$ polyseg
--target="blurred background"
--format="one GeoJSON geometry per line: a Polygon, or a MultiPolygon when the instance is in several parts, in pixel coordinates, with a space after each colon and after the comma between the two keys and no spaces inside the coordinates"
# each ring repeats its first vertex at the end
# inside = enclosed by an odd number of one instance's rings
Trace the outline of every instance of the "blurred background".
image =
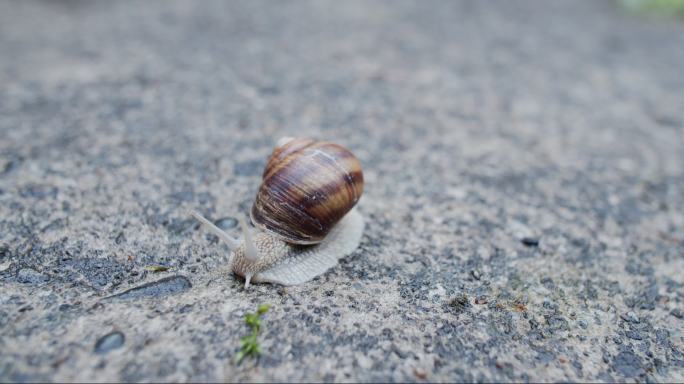
{"type": "Polygon", "coordinates": [[[0,1],[0,364],[0,381],[545,381],[682,381],[684,288],[684,0],[565,1],[504,1],[0,1]],[[196,209],[237,237],[236,218],[248,215],[267,156],[281,136],[300,136],[335,141],[349,148],[362,162],[367,186],[358,207],[368,222],[361,248],[311,284],[286,289],[262,284],[247,291],[226,268],[227,254],[216,238],[201,231],[186,209],[196,209]],[[261,303],[273,304],[265,316],[261,358],[238,365],[232,362],[245,331],[243,315],[261,303]]]}
{"type": "Polygon", "coordinates": [[[669,17],[676,16],[682,17],[684,14],[684,2],[680,0],[620,0],[620,4],[628,9],[638,12],[649,12],[669,16],[669,17]]]}

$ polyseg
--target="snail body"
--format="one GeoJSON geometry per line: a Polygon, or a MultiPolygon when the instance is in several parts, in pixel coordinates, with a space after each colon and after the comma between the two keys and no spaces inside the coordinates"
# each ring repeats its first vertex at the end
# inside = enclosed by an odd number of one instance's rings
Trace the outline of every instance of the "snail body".
{"type": "Polygon", "coordinates": [[[260,253],[267,256],[253,264],[246,255],[244,245],[235,250],[232,262],[232,268],[235,273],[243,277],[252,276],[251,281],[274,283],[284,285],[294,285],[303,283],[325,272],[336,265],[339,259],[355,250],[361,239],[364,225],[362,215],[353,209],[336,225],[331,230],[322,242],[311,246],[303,246],[295,245],[285,242],[274,236],[263,232],[258,234],[254,238],[254,244],[260,253]]]}
{"type": "Polygon", "coordinates": [[[354,251],[359,245],[364,227],[363,216],[354,208],[363,191],[363,176],[358,159],[345,148],[334,143],[309,140],[284,138],[279,141],[264,170],[263,179],[250,213],[251,221],[260,231],[253,236],[245,221],[239,219],[244,237],[243,241],[234,239],[196,212],[191,212],[194,217],[231,247],[230,265],[233,272],[245,278],[245,287],[249,287],[250,282],[265,282],[286,285],[300,284],[310,280],[335,266],[339,259],[354,251]]]}

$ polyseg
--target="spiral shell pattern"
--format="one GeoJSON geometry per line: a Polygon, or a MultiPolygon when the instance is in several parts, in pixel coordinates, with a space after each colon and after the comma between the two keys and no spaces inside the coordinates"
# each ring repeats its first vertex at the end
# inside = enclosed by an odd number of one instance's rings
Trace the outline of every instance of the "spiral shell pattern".
{"type": "Polygon", "coordinates": [[[320,142],[308,139],[298,138],[285,141],[274,150],[264,170],[263,179],[251,211],[251,218],[254,225],[281,238],[287,242],[297,244],[315,244],[321,242],[336,223],[356,205],[363,192],[363,176],[359,160],[348,150],[340,145],[329,142],[320,142]]]}

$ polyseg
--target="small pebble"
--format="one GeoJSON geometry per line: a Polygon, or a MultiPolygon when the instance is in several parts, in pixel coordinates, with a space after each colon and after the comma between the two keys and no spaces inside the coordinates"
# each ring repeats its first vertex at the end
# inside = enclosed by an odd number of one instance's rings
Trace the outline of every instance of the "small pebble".
{"type": "Polygon", "coordinates": [[[579,326],[583,329],[585,329],[589,326],[588,325],[587,321],[583,320],[581,320],[578,322],[579,326]]]}
{"type": "Polygon", "coordinates": [[[629,312],[624,314],[623,314],[620,316],[623,320],[628,322],[635,323],[635,324],[640,322],[640,320],[636,314],[632,311],[629,312]]]}
{"type": "Polygon", "coordinates": [[[232,217],[224,217],[215,221],[214,224],[218,227],[223,230],[226,230],[234,228],[238,225],[238,220],[232,217]]]}
{"type": "Polygon", "coordinates": [[[413,375],[414,373],[415,377],[421,380],[425,380],[427,377],[427,373],[424,371],[420,369],[414,368],[413,371],[413,375]]]}
{"type": "Polygon", "coordinates": [[[608,363],[610,360],[611,355],[608,352],[604,351],[602,355],[602,358],[604,363],[608,363]]]}
{"type": "Polygon", "coordinates": [[[630,331],[625,332],[625,336],[626,336],[631,339],[641,341],[643,338],[639,332],[630,330],[630,331]]]}
{"type": "Polygon", "coordinates": [[[125,336],[121,332],[115,331],[104,336],[97,340],[94,349],[95,353],[100,354],[105,354],[112,350],[119,348],[125,343],[125,336]]]}
{"type": "Polygon", "coordinates": [[[4,272],[4,271],[9,269],[11,265],[11,263],[9,260],[3,263],[0,263],[0,272],[4,272]]]}

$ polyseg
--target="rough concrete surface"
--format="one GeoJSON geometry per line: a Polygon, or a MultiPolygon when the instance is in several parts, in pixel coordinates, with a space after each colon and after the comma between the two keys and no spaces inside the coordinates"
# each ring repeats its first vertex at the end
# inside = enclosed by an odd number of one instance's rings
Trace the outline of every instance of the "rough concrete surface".
{"type": "Polygon", "coordinates": [[[0,381],[612,381],[684,381],[684,22],[629,15],[608,1],[350,1],[148,2],[2,1],[0,9],[0,381]],[[244,291],[242,281],[226,270],[227,249],[191,219],[186,209],[197,209],[238,237],[235,217],[246,216],[259,184],[262,167],[276,140],[285,134],[334,140],[350,148],[363,162],[367,188],[358,207],[368,222],[361,246],[328,273],[307,284],[286,288],[261,284],[244,291]],[[259,338],[263,356],[236,364],[233,360],[249,330],[242,318],[262,303],[272,303],[259,338]],[[169,269],[155,272],[145,268],[156,264],[169,269]]]}

